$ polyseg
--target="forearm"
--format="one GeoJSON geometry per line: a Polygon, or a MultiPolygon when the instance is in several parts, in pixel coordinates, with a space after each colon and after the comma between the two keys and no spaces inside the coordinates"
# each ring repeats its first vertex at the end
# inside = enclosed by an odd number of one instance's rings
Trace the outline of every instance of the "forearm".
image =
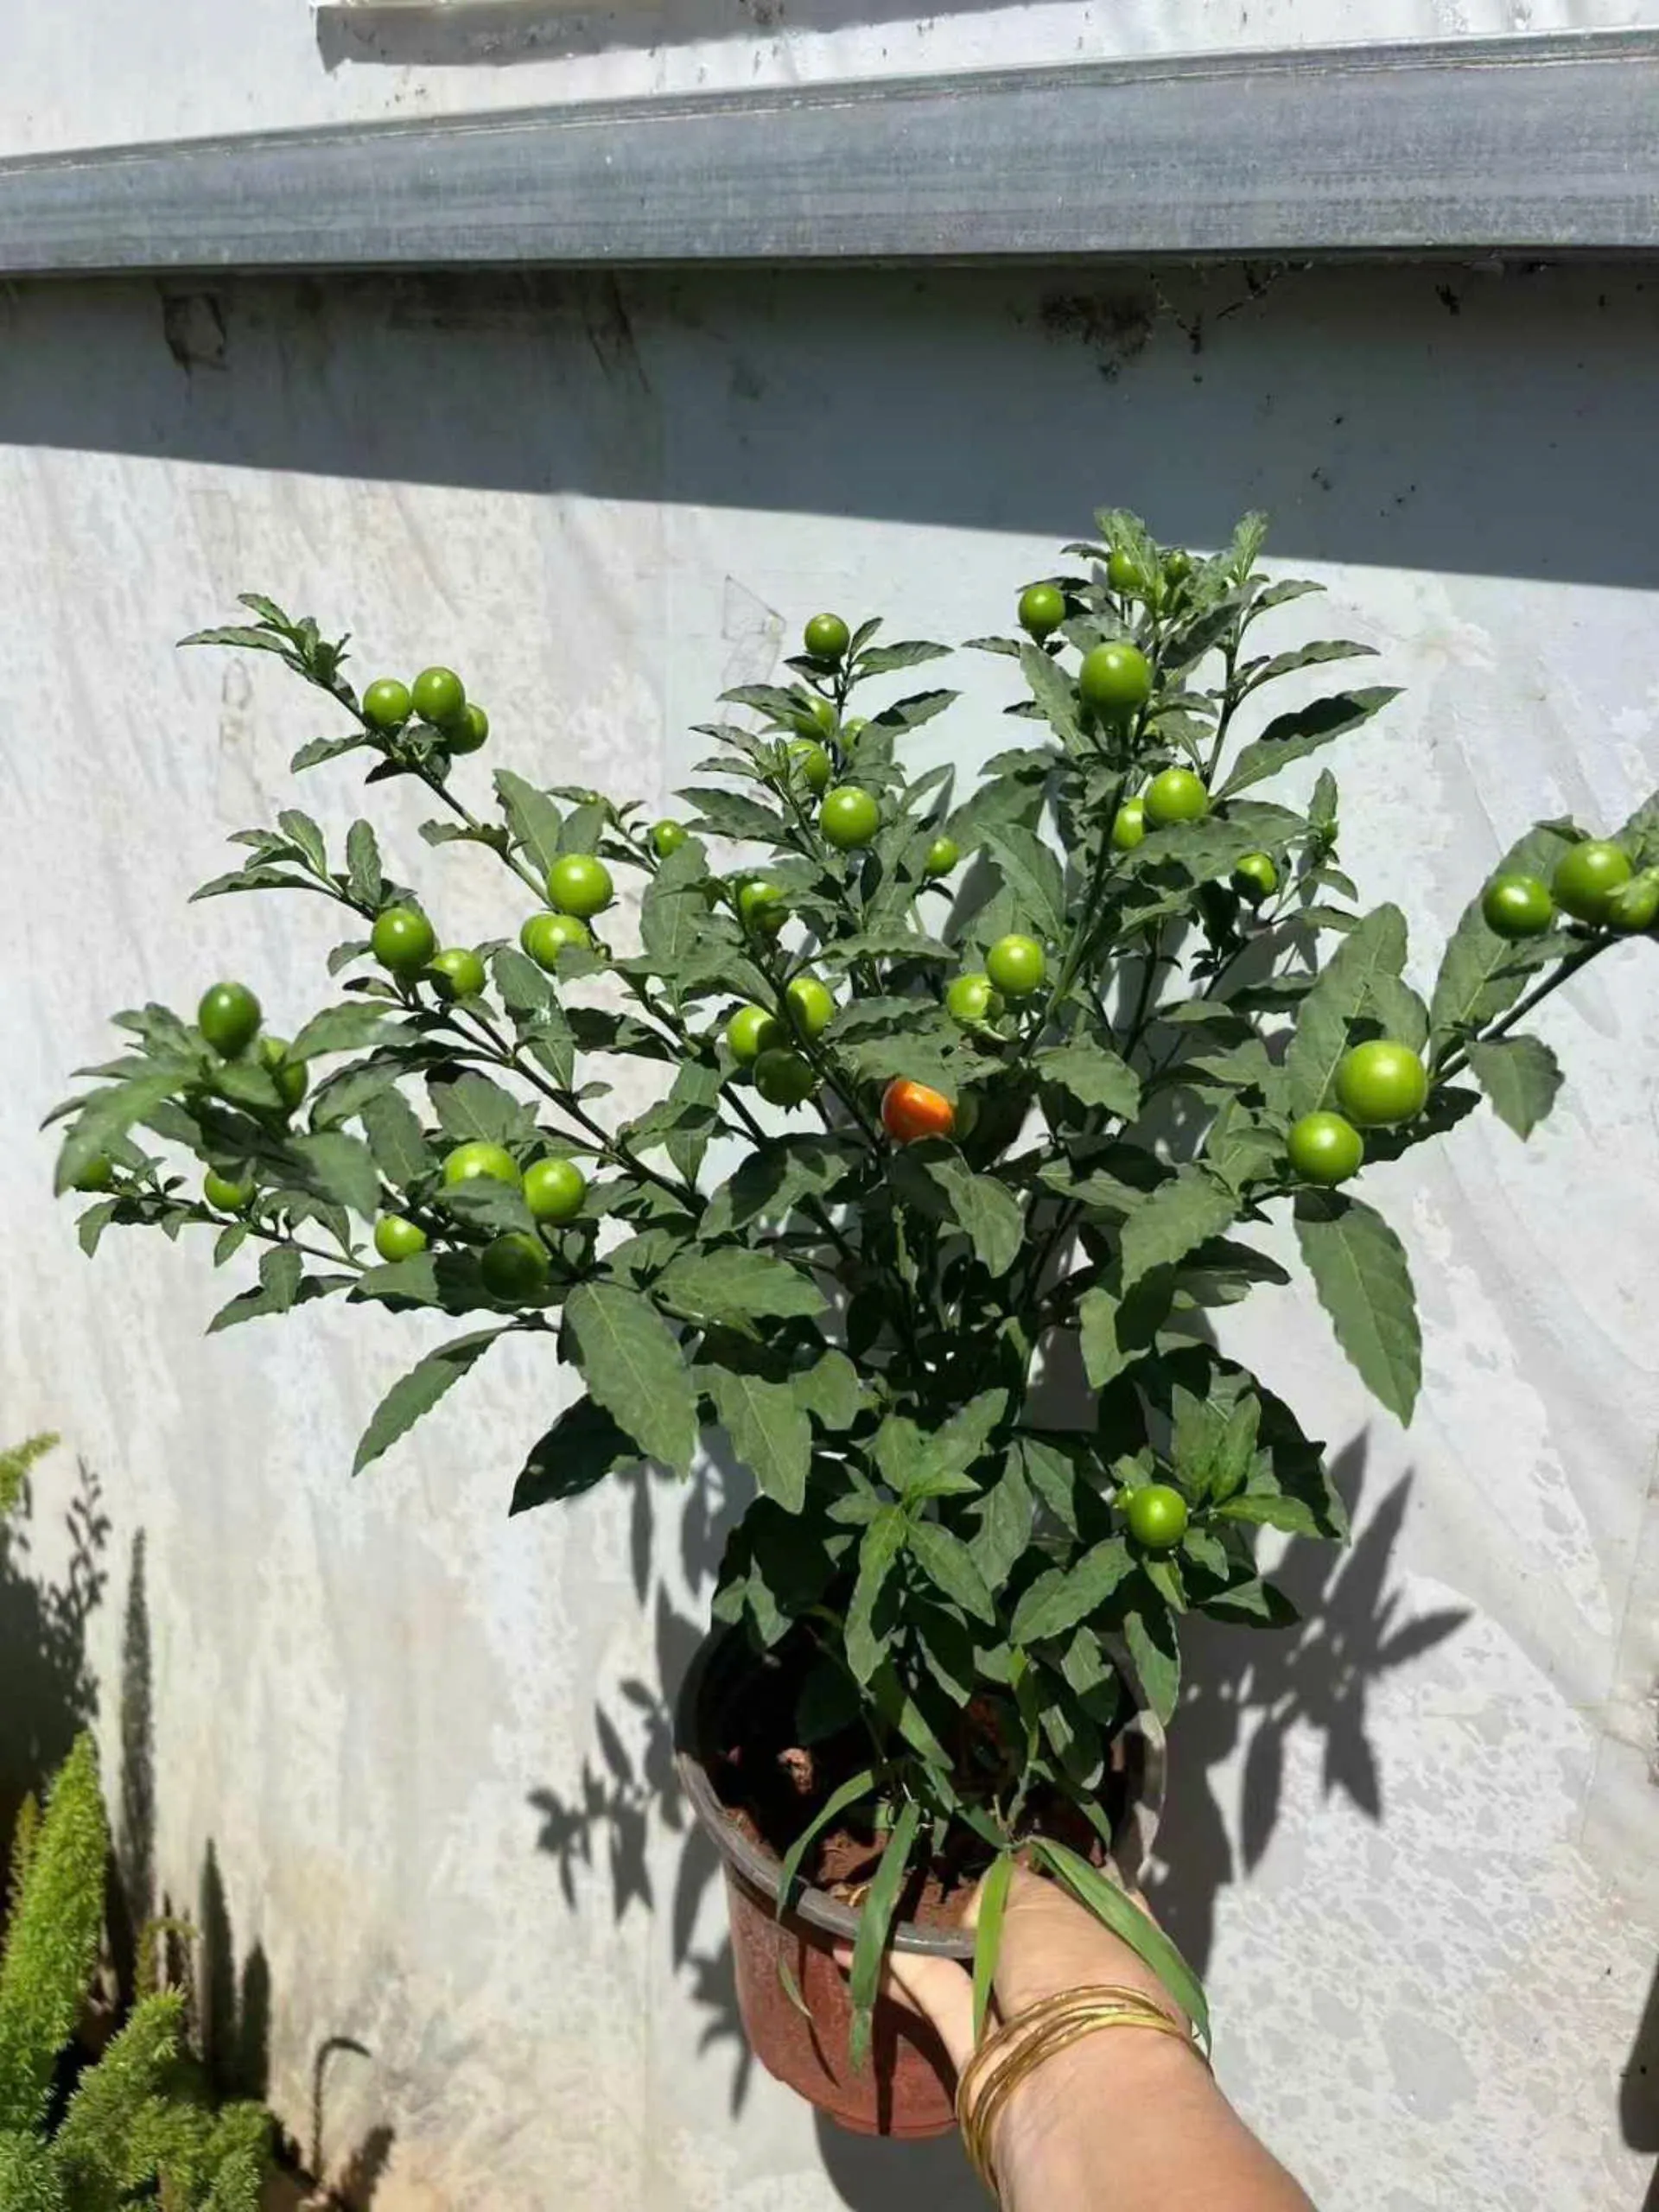
{"type": "Polygon", "coordinates": [[[1145,2031],[1124,2027],[1101,2031],[1051,2061],[1015,2092],[997,2129],[994,2153],[1006,2212],[1312,2212],[1309,2198],[1243,2126],[1193,2051],[1145,2031]]]}

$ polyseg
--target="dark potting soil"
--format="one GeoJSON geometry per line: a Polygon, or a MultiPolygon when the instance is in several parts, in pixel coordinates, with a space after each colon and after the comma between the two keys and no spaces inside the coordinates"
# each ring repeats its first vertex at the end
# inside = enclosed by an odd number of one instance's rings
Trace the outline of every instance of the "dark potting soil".
{"type": "MultiPolygon", "coordinates": [[[[796,1739],[796,1700],[809,1658],[800,1647],[786,1643],[766,1660],[747,1653],[712,1700],[704,1751],[710,1781],[731,1817],[749,1838],[779,1860],[836,1789],[870,1762],[870,1739],[861,1729],[849,1728],[806,1747],[796,1739]]],[[[938,1859],[913,1874],[900,1899],[899,1917],[929,1927],[958,1923],[991,1855],[982,1840],[965,1827],[954,1827],[938,1859]]],[[[879,1865],[884,1840],[875,1834],[874,1802],[855,1807],[816,1837],[803,1862],[804,1880],[855,1907],[879,1865]]],[[[1052,1795],[1033,1800],[1030,1827],[1098,1861],[1102,1849],[1093,1828],[1067,1802],[1052,1795]]],[[[1128,1799],[1121,1747],[1116,1745],[1100,1801],[1115,1831],[1128,1799]]],[[[963,1766],[968,1767],[974,1739],[995,1735],[995,1719],[968,1707],[962,1714],[963,1766]]]]}

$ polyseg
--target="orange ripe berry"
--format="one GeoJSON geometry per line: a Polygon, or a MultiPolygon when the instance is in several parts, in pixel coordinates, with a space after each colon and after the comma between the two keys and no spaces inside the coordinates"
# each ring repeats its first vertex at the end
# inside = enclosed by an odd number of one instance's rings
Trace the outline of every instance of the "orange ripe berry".
{"type": "Polygon", "coordinates": [[[881,1120],[888,1134],[899,1143],[907,1143],[928,1137],[951,1135],[956,1123],[955,1109],[941,1092],[908,1078],[895,1078],[887,1087],[881,1103],[881,1120]]]}

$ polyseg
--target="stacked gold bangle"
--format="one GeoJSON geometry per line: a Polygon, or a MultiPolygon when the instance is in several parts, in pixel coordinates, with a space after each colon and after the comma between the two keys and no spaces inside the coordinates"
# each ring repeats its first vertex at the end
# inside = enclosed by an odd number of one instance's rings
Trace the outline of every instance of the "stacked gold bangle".
{"type": "Polygon", "coordinates": [[[1138,1990],[1123,1985],[1084,1986],[1058,1993],[1017,2014],[982,2043],[962,2070],[957,2091],[956,2112],[969,2160],[991,2196],[998,2197],[992,2146],[995,2126],[1014,2089],[1051,2058],[1098,2030],[1118,2026],[1141,2027],[1178,2038],[1209,2064],[1186,2024],[1138,1990]]]}

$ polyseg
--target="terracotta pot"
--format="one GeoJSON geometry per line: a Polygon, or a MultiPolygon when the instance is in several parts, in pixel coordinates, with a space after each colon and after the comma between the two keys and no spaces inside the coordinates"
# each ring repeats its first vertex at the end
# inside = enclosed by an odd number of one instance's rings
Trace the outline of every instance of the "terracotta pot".
{"type": "MultiPolygon", "coordinates": [[[[677,1764],[695,1815],[721,1855],[727,1887],[738,2004],[749,2044],[766,2069],[849,2132],[906,2140],[941,2135],[954,2127],[954,2074],[942,2044],[923,2021],[887,1999],[876,2005],[870,2061],[856,2072],[848,2057],[852,2005],[833,1952],[855,1942],[860,1915],[824,1891],[806,1887],[780,1920],[777,1912],[780,1861],[750,1838],[727,1812],[709,1777],[707,1764],[721,1711],[759,1662],[738,1636],[720,1629],[701,1644],[683,1685],[677,1708],[677,1764]],[[786,1988],[785,1968],[805,2005],[804,2013],[786,1988]]],[[[1164,1795],[1165,1746],[1160,1723],[1142,1707],[1122,1732],[1128,1777],[1128,1808],[1114,1841],[1112,1857],[1126,1881],[1137,1882],[1155,1835],[1164,1795]]],[[[899,1922],[893,1940],[899,1949],[971,1961],[974,1938],[961,1932],[899,1922]]]]}

